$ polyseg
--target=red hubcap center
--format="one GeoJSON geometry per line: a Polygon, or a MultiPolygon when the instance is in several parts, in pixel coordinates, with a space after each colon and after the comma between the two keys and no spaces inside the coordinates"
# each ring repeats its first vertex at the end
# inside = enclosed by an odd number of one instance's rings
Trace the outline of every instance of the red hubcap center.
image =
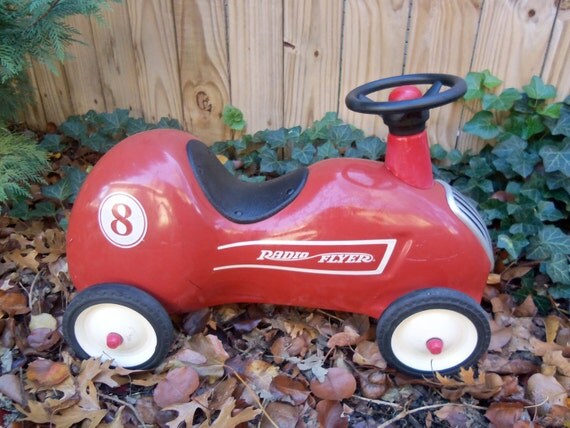
{"type": "Polygon", "coordinates": [[[115,349],[120,346],[123,342],[123,339],[121,335],[117,333],[112,332],[107,335],[106,341],[107,347],[111,349],[115,349]]]}
{"type": "Polygon", "coordinates": [[[426,342],[426,346],[428,350],[431,354],[436,355],[441,353],[443,349],[443,342],[441,339],[437,338],[431,338],[426,342]]]}

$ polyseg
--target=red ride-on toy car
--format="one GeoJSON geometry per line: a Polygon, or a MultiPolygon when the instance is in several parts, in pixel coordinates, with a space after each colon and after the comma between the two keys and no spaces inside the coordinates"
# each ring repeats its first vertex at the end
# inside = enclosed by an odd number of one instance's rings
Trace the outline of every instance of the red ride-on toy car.
{"type": "Polygon", "coordinates": [[[462,78],[441,74],[419,74],[383,79],[356,88],[345,98],[349,109],[381,115],[390,129],[385,163],[349,158],[328,159],[263,183],[244,183],[230,174],[204,144],[190,134],[175,130],[153,130],[128,137],[105,155],[89,175],[73,207],[68,234],[68,260],[71,277],[79,292],[66,310],[63,321],[64,336],[79,357],[100,356],[128,368],[153,368],[167,355],[174,334],[168,312],[187,312],[199,308],[233,302],[263,302],[362,313],[378,319],[377,340],[381,352],[389,364],[401,371],[418,376],[452,372],[474,364],[488,347],[490,332],[486,315],[478,303],[493,261],[492,246],[484,223],[471,202],[444,182],[433,180],[425,123],[431,109],[461,97],[467,88],[462,78]],[[388,102],[373,102],[366,95],[395,86],[388,102]],[[414,84],[432,84],[424,95],[416,88],[414,84]]]}

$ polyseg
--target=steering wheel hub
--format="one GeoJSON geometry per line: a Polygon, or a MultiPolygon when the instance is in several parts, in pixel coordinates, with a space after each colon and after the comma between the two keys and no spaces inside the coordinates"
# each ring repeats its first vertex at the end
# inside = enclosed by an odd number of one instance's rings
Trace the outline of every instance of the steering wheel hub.
{"type": "Polygon", "coordinates": [[[351,91],[346,97],[346,104],[349,109],[357,112],[380,115],[388,127],[391,134],[403,136],[417,134],[425,130],[425,124],[429,118],[429,110],[452,102],[464,95],[467,89],[466,81],[455,75],[426,73],[418,74],[404,75],[377,80],[360,86],[351,91]],[[388,88],[396,88],[389,97],[389,101],[383,102],[376,102],[370,99],[368,95],[388,88]],[[422,95],[419,90],[411,85],[430,84],[430,88],[422,95]],[[444,86],[449,88],[444,91],[440,90],[444,86]]]}

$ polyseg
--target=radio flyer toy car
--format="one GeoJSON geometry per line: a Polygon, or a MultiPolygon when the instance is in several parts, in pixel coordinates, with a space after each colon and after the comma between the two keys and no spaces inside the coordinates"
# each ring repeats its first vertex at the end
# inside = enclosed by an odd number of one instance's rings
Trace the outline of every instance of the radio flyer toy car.
{"type": "Polygon", "coordinates": [[[356,88],[345,97],[348,107],[354,111],[381,115],[389,129],[385,162],[346,158],[328,159],[263,183],[242,182],[229,173],[208,148],[189,133],[176,130],[153,130],[130,136],[109,151],[90,172],[72,210],[68,234],[68,262],[72,280],[79,291],[66,310],[63,321],[64,336],[79,357],[101,357],[127,368],[153,368],[167,356],[174,332],[168,312],[184,312],[231,302],[262,302],[361,313],[378,319],[377,340],[382,356],[396,369],[417,376],[452,373],[474,364],[487,349],[490,338],[489,321],[479,303],[493,260],[492,246],[484,223],[471,202],[443,181],[434,181],[425,126],[430,109],[452,102],[466,93],[466,83],[458,77],[442,74],[416,74],[378,80],[356,88]],[[388,102],[373,102],[367,95],[394,86],[388,102]],[[416,83],[431,85],[424,95],[415,87],[416,83]]]}

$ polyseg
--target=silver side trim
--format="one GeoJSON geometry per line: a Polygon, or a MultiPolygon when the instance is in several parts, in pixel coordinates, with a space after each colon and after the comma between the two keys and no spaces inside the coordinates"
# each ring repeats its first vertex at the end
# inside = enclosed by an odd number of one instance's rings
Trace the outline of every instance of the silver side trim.
{"type": "Polygon", "coordinates": [[[490,261],[491,267],[494,265],[494,258],[492,242],[486,225],[476,207],[475,202],[469,199],[447,183],[440,180],[436,180],[445,188],[447,201],[450,208],[465,225],[472,231],[479,241],[484,249],[490,261]]]}

